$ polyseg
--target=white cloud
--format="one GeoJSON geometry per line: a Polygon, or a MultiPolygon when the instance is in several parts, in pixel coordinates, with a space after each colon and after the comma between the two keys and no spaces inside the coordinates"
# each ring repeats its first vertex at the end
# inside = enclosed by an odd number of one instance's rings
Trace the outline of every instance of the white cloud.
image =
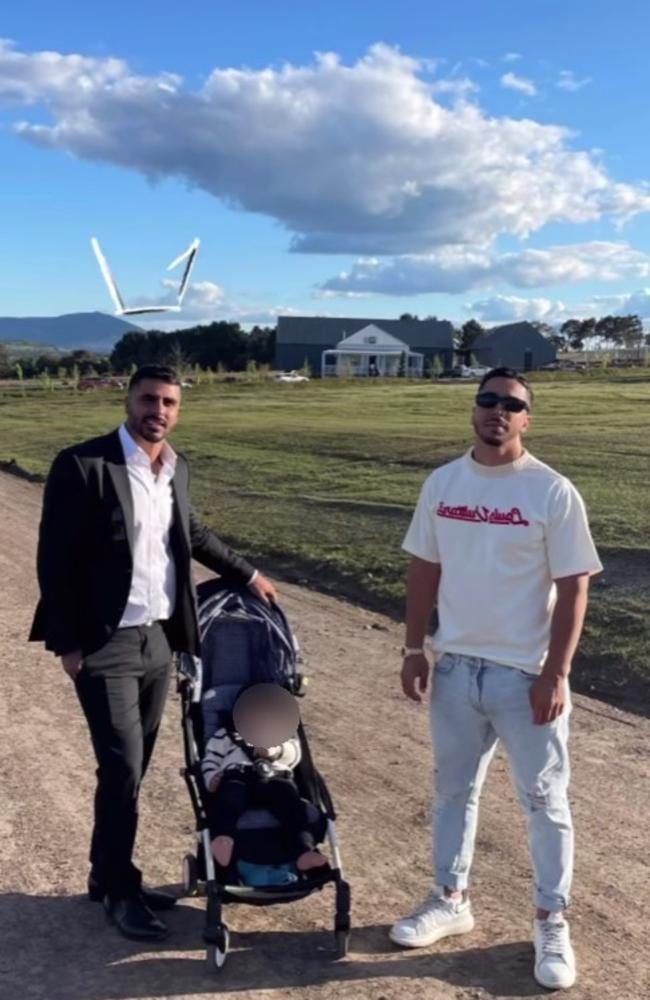
{"type": "Polygon", "coordinates": [[[311,65],[260,69],[216,68],[198,91],[191,90],[175,75],[140,76],[123,61],[53,53],[24,54],[5,42],[0,44],[0,103],[38,105],[39,122],[18,123],[18,135],[35,145],[136,171],[150,179],[175,178],[207,191],[230,205],[276,219],[293,235],[292,248],[301,251],[377,254],[429,252],[440,245],[488,243],[503,233],[524,237],[550,222],[587,223],[606,215],[623,220],[650,208],[649,188],[613,182],[593,154],[571,148],[567,129],[524,119],[490,117],[472,101],[461,100],[448,107],[438,101],[425,64],[385,45],[374,45],[363,58],[347,66],[333,53],[319,54],[311,65]]]}
{"type": "Polygon", "coordinates": [[[565,306],[560,302],[544,298],[527,299],[510,296],[496,296],[468,304],[465,308],[475,318],[488,323],[502,323],[522,321],[541,321],[550,323],[561,322],[568,317],[565,306]]]}
{"type": "Polygon", "coordinates": [[[528,96],[535,96],[537,93],[537,88],[533,81],[516,75],[512,71],[502,75],[500,81],[502,86],[507,89],[511,89],[528,96]]]}
{"type": "MultiPolygon", "coordinates": [[[[244,327],[255,325],[275,325],[278,315],[303,315],[301,311],[292,307],[242,303],[228,294],[222,286],[210,281],[194,282],[188,286],[181,313],[176,314],[144,315],[138,319],[138,325],[147,328],[170,330],[217,321],[239,322],[244,327]]],[[[137,305],[142,306],[156,304],[175,304],[177,299],[178,282],[173,279],[163,279],[160,285],[168,291],[163,296],[155,299],[142,296],[133,302],[137,305]]]]}
{"type": "Polygon", "coordinates": [[[643,319],[650,320],[650,286],[631,293],[609,296],[598,296],[591,301],[597,315],[611,314],[620,315],[637,314],[643,319]]]}
{"type": "MultiPolygon", "coordinates": [[[[182,307],[182,316],[185,323],[208,317],[221,310],[226,300],[225,292],[218,284],[208,281],[189,283],[182,307]]],[[[174,279],[164,279],[159,283],[167,292],[157,298],[142,296],[134,299],[133,306],[141,307],[153,305],[176,305],[179,282],[174,279]]],[[[166,321],[164,316],[151,321],[149,325],[157,325],[161,322],[166,321]]],[[[175,322],[175,316],[166,317],[171,322],[175,322]]]]}
{"type": "Polygon", "coordinates": [[[436,96],[442,96],[449,95],[454,98],[459,100],[468,98],[471,95],[478,92],[480,88],[474,81],[467,77],[445,77],[432,82],[430,87],[431,93],[436,96]]]}
{"type": "MultiPolygon", "coordinates": [[[[225,298],[225,293],[222,287],[213,282],[205,281],[189,284],[183,304],[183,310],[194,309],[210,309],[221,304],[225,298]]],[[[176,300],[176,296],[179,286],[179,282],[172,279],[164,279],[161,285],[174,291],[169,295],[169,303],[173,304],[176,300]]]]}
{"type": "Polygon", "coordinates": [[[637,315],[643,320],[650,320],[650,286],[630,293],[607,296],[595,296],[584,302],[567,304],[559,300],[544,298],[534,298],[530,299],[500,295],[466,304],[465,310],[478,319],[489,323],[512,322],[524,320],[535,321],[542,321],[552,324],[560,324],[571,318],[601,317],[605,315],[637,315]]]}
{"type": "Polygon", "coordinates": [[[504,62],[512,62],[520,60],[522,58],[521,54],[514,52],[509,52],[502,57],[504,62]]]}
{"type": "Polygon", "coordinates": [[[543,249],[532,249],[498,254],[487,248],[447,246],[427,255],[412,255],[383,260],[376,258],[364,258],[357,260],[349,271],[343,272],[325,282],[321,290],[330,295],[356,296],[360,294],[412,295],[441,292],[453,294],[473,289],[505,284],[521,288],[533,288],[556,284],[589,280],[610,281],[632,277],[641,278],[650,277],[650,256],[623,242],[595,241],[583,244],[555,246],[543,249]]]}
{"type": "Polygon", "coordinates": [[[126,76],[128,72],[126,64],[120,59],[96,59],[74,54],[68,55],[47,51],[25,54],[15,50],[12,42],[6,39],[0,39],[0,104],[33,104],[43,101],[60,99],[67,105],[86,103],[90,92],[111,85],[117,80],[126,76]]]}
{"type": "Polygon", "coordinates": [[[577,91],[592,82],[592,77],[587,77],[580,79],[576,78],[574,72],[569,70],[560,71],[556,86],[561,89],[571,92],[577,91]]]}

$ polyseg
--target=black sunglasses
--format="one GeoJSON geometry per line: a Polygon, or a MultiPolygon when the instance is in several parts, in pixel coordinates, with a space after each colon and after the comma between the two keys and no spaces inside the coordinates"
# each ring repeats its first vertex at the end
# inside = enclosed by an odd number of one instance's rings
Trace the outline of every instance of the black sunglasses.
{"type": "Polygon", "coordinates": [[[479,407],[491,409],[500,404],[506,412],[515,413],[519,413],[530,410],[527,402],[519,397],[509,396],[501,396],[493,392],[479,392],[476,397],[475,402],[479,407]]]}

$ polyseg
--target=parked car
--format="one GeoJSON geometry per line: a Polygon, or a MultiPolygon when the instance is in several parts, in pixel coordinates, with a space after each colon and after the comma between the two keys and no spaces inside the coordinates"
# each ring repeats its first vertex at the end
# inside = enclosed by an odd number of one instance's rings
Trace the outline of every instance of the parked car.
{"type": "Polygon", "coordinates": [[[480,367],[473,368],[461,364],[445,370],[441,374],[440,378],[474,378],[481,377],[491,369],[480,367]]]}
{"type": "Polygon", "coordinates": [[[309,382],[310,380],[308,376],[302,375],[295,371],[291,371],[289,372],[281,372],[275,376],[275,381],[283,383],[294,383],[309,382]]]}

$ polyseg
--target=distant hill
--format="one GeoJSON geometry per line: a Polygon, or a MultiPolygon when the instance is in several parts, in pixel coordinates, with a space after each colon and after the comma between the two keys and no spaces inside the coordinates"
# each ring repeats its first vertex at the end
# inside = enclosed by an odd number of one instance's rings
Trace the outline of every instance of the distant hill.
{"type": "Polygon", "coordinates": [[[107,353],[124,334],[130,331],[140,331],[139,326],[121,319],[98,312],[76,313],[53,317],[0,317],[0,341],[5,342],[27,341],[55,347],[60,351],[69,351],[82,348],[100,353],[107,353]]]}

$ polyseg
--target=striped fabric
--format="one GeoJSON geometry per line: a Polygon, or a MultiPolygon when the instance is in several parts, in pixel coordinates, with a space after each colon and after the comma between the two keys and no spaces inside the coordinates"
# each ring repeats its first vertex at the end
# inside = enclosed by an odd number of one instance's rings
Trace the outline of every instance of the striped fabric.
{"type": "MultiPolygon", "coordinates": [[[[242,766],[251,767],[254,763],[246,750],[236,742],[224,726],[218,728],[207,744],[205,753],[201,765],[204,781],[209,792],[214,789],[217,779],[226,769],[242,766]]],[[[297,737],[293,737],[279,746],[270,748],[268,757],[264,756],[273,769],[279,772],[293,770],[301,760],[300,744],[297,737]]]]}

